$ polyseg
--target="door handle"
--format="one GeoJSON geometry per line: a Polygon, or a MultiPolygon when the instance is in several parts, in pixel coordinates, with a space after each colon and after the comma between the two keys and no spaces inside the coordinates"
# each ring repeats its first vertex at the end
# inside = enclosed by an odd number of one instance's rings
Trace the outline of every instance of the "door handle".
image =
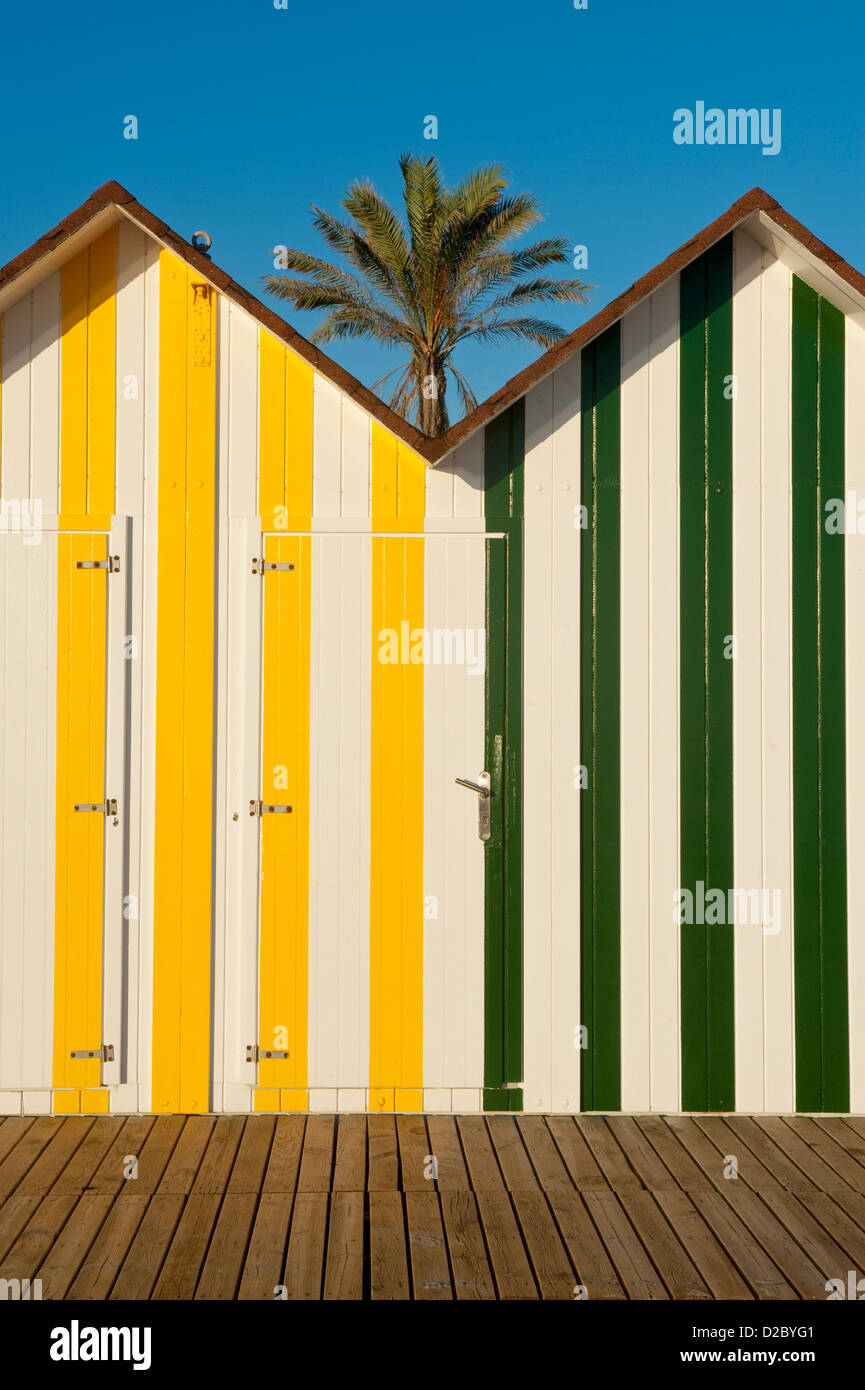
{"type": "Polygon", "coordinates": [[[483,771],[480,775],[477,783],[461,777],[455,778],[455,783],[475,792],[478,796],[478,837],[483,841],[489,840],[491,833],[491,809],[490,800],[491,796],[490,775],[487,771],[483,771]]]}

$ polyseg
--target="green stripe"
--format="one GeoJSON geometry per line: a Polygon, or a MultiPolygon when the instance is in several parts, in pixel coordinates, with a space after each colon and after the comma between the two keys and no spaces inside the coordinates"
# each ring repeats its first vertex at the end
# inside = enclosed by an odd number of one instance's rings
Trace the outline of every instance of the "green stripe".
{"type": "Polygon", "coordinates": [[[508,1089],[505,1083],[522,1082],[522,565],[524,501],[524,403],[521,399],[485,428],[485,486],[484,507],[487,530],[504,532],[506,539],[486,541],[486,606],[487,660],[485,678],[485,766],[491,775],[491,835],[485,846],[485,1011],[484,1110],[522,1110],[522,1088],[508,1089]]]}
{"type": "Polygon", "coordinates": [[[793,802],[796,1106],[803,1111],[844,1111],[849,1109],[849,1058],[847,961],[844,593],[844,537],[826,531],[826,502],[844,498],[844,315],[794,275],[792,322],[792,416],[793,802]]]}
{"type": "Polygon", "coordinates": [[[581,1053],[581,1105],[584,1110],[619,1110],[621,1105],[620,869],[620,397],[621,355],[620,325],[616,323],[583,351],[581,364],[582,422],[581,496],[590,523],[581,548],[580,609],[580,687],[581,759],[587,770],[588,784],[582,799],[580,825],[582,1023],[587,1031],[587,1046],[581,1053]]]}
{"type": "Polygon", "coordinates": [[[680,789],[681,886],[695,895],[720,889],[725,906],[720,923],[681,925],[681,987],[682,1107],[686,1110],[731,1110],[735,1101],[733,929],[726,922],[727,892],[733,885],[733,754],[732,663],[726,643],[733,630],[732,551],[732,411],[728,381],[732,371],[732,236],[728,236],[682,271],[680,279],[680,789]]]}

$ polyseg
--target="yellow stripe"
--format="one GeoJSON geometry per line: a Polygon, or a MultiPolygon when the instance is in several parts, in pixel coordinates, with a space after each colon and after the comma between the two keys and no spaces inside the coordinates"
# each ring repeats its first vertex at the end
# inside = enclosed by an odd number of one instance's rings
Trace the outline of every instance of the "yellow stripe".
{"type": "MultiPolygon", "coordinates": [[[[254,1110],[304,1110],[308,1108],[309,808],[309,738],[311,574],[311,541],[308,536],[266,536],[263,552],[266,560],[293,564],[295,569],[264,574],[262,801],[293,806],[292,813],[264,815],[261,822],[259,1045],[264,1050],[288,1050],[288,1060],[261,1060],[253,1100],[254,1110]]],[[[313,371],[263,330],[260,335],[259,513],[263,530],[311,530],[313,371]]]]}
{"type": "Polygon", "coordinates": [[[160,252],[160,303],[158,547],[154,971],[152,1110],[156,1112],[205,1112],[209,1106],[212,750],[215,458],[215,396],[214,291],[171,252],[160,252]]]}
{"type": "Polygon", "coordinates": [[[115,505],[116,323],[117,227],[109,230],[71,260],[61,269],[61,424],[60,511],[82,516],[93,514],[112,515],[115,505]]]}
{"type": "MultiPolygon", "coordinates": [[[[394,632],[399,640],[424,626],[424,542],[422,534],[416,539],[379,536],[372,541],[371,806],[370,918],[370,1110],[422,1109],[423,997],[422,883],[423,853],[423,665],[416,660],[385,664],[378,659],[384,632],[394,632]]],[[[372,531],[424,531],[425,464],[374,421],[372,425],[372,531]]]]}
{"type": "Polygon", "coordinates": [[[55,925],[53,1086],[66,1089],[54,1093],[54,1108],[60,1113],[77,1113],[81,1108],[81,1088],[100,1088],[101,1066],[99,1059],[73,1060],[69,1052],[102,1046],[102,978],[104,815],[73,811],[75,802],[101,803],[105,796],[105,731],[107,572],[76,569],[77,560],[105,559],[108,550],[105,536],[61,535],[57,537],[58,555],[55,925]]]}

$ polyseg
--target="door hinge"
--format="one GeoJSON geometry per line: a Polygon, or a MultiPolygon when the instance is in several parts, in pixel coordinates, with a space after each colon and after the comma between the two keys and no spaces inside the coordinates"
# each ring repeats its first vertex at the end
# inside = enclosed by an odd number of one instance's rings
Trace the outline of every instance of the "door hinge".
{"type": "Polygon", "coordinates": [[[118,573],[120,570],[120,556],[111,556],[104,560],[78,560],[76,563],[76,568],[86,570],[98,570],[102,569],[106,570],[110,573],[118,573]]]}
{"type": "Polygon", "coordinates": [[[74,1050],[70,1052],[70,1058],[79,1060],[100,1059],[104,1062],[113,1062],[115,1057],[114,1046],[110,1044],[104,1044],[96,1049],[88,1049],[74,1050]]]}
{"type": "Polygon", "coordinates": [[[73,805],[76,812],[99,812],[109,816],[117,816],[117,799],[110,799],[103,802],[97,803],[77,803],[73,805]]]}
{"type": "Polygon", "coordinates": [[[287,1060],[290,1053],[286,1050],[266,1050],[261,1048],[257,1045],[248,1045],[246,1049],[246,1062],[256,1062],[262,1060],[287,1060]]]}
{"type": "Polygon", "coordinates": [[[268,561],[261,557],[252,557],[252,573],[259,575],[274,571],[294,571],[295,567],[294,563],[268,561]]]}
{"type": "Polygon", "coordinates": [[[266,814],[286,814],[292,812],[292,806],[285,804],[273,804],[263,803],[262,801],[250,800],[249,805],[250,809],[248,814],[252,817],[257,815],[260,816],[266,814]]]}

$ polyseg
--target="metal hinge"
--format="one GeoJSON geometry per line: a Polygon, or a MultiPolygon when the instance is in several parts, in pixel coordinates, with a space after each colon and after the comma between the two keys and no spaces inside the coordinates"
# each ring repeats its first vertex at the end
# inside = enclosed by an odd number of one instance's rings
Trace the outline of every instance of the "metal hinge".
{"type": "Polygon", "coordinates": [[[262,575],[267,572],[276,571],[293,571],[295,567],[294,563],[266,561],[263,557],[253,557],[252,562],[252,573],[262,575]]]}
{"type": "Polygon", "coordinates": [[[287,1060],[290,1052],[286,1051],[261,1049],[258,1045],[248,1045],[246,1049],[246,1058],[247,1062],[256,1062],[260,1060],[287,1060]]]}
{"type": "Polygon", "coordinates": [[[120,556],[111,556],[104,560],[78,560],[75,568],[87,570],[95,570],[104,569],[111,573],[118,573],[120,570],[120,556]]]}
{"type": "Polygon", "coordinates": [[[110,799],[103,802],[97,803],[77,803],[73,805],[76,812],[99,812],[109,816],[117,816],[117,799],[110,799]]]}
{"type": "Polygon", "coordinates": [[[267,804],[260,801],[250,800],[249,805],[250,809],[248,814],[252,817],[257,815],[260,816],[266,814],[286,814],[292,812],[292,806],[284,804],[267,804]]]}
{"type": "Polygon", "coordinates": [[[75,1059],[85,1060],[92,1059],[100,1059],[105,1062],[114,1062],[114,1046],[109,1044],[103,1044],[100,1048],[94,1049],[90,1049],[74,1050],[70,1052],[70,1058],[75,1059]]]}

